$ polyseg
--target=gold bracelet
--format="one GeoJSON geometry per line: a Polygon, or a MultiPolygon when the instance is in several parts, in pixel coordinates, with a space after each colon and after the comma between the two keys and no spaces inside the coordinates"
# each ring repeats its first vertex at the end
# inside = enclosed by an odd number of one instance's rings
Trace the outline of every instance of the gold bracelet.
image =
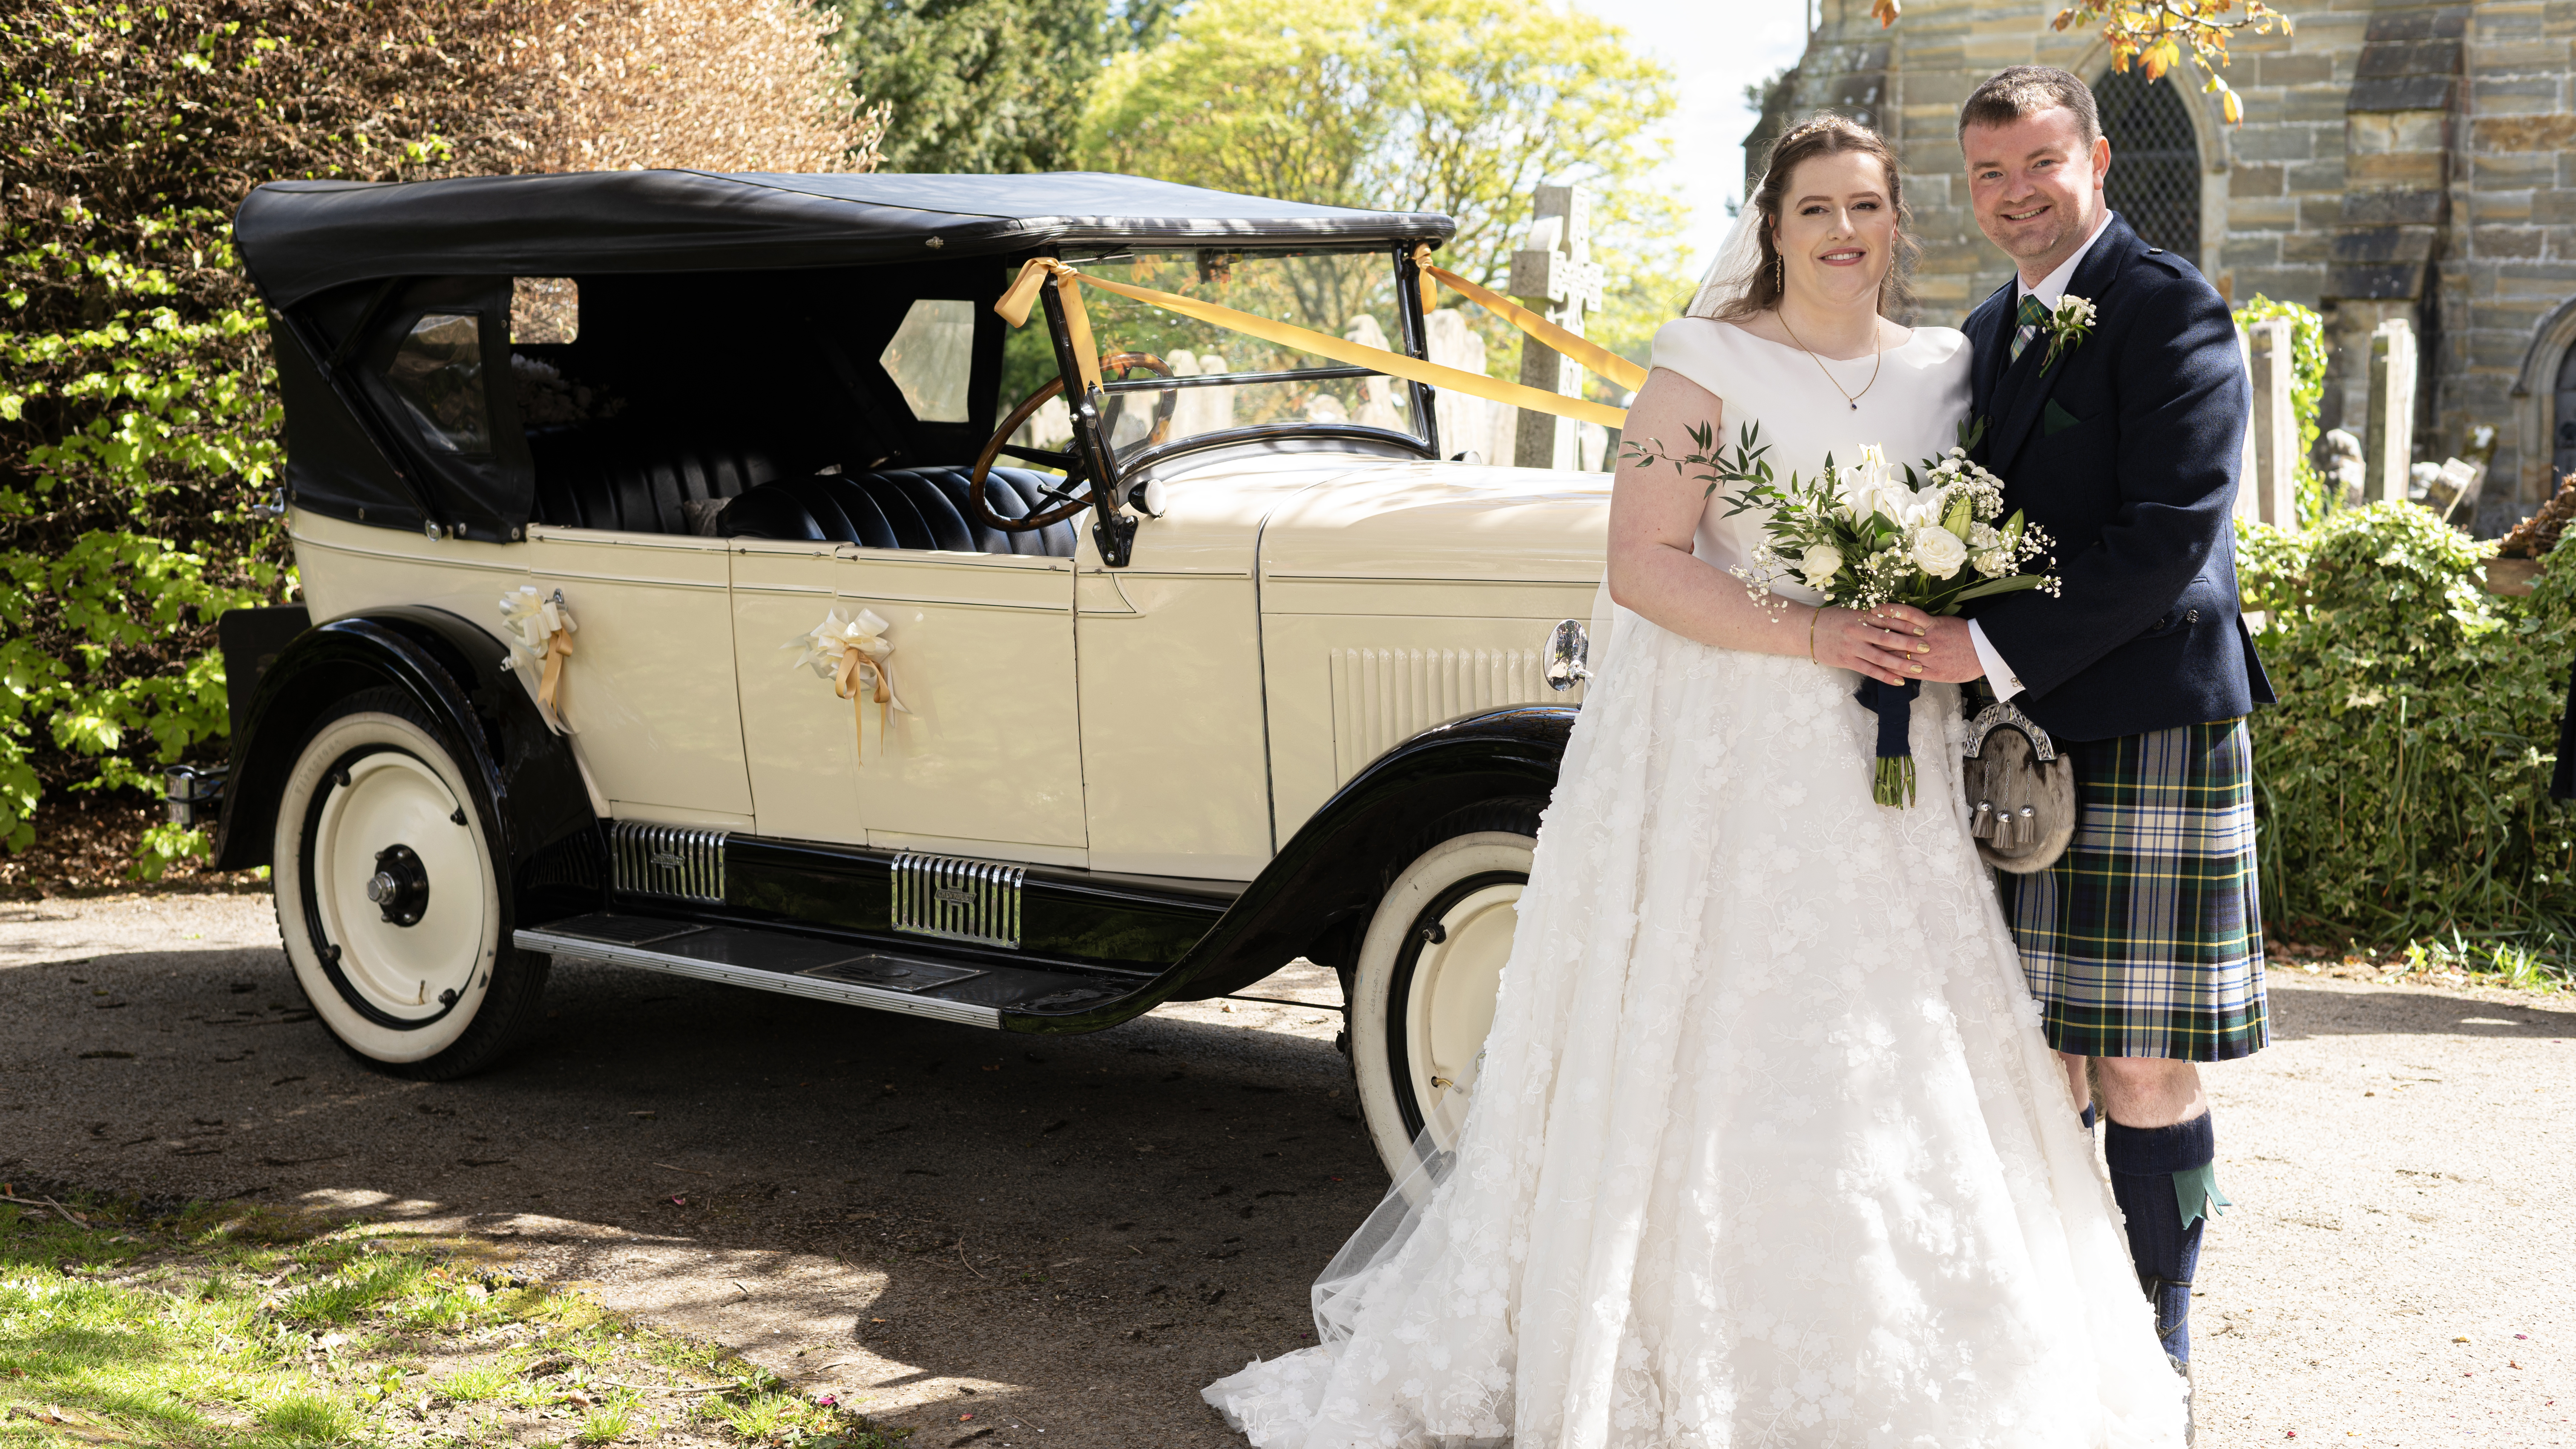
{"type": "Polygon", "coordinates": [[[1815,641],[1817,625],[1826,606],[1819,605],[1815,607],[1811,615],[1810,640],[1810,655],[1811,661],[1820,663],[1815,654],[1815,641]]]}

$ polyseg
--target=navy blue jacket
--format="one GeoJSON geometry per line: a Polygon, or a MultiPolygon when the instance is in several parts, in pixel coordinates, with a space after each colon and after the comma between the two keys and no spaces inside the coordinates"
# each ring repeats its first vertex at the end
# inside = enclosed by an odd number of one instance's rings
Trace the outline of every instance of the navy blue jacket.
{"type": "Polygon", "coordinates": [[[2062,596],[2028,590],[1974,602],[1965,608],[2025,687],[2014,703],[2053,735],[2072,740],[2097,740],[2240,716],[2275,698],[2240,614],[2231,517],[2238,490],[2250,394],[2229,308],[2197,270],[2173,254],[2149,247],[2115,212],[2076,269],[2067,290],[2096,306],[2092,333],[2045,368],[2046,334],[2009,359],[2018,286],[2010,280],[1969,315],[1963,329],[1974,346],[1971,416],[1986,422],[1974,458],[2005,481],[2006,510],[2021,509],[2053,538],[2062,596]]]}

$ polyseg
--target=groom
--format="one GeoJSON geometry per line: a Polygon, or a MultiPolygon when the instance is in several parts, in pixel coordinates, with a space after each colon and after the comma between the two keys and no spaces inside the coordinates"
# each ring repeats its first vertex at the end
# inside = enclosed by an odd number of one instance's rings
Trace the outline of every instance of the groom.
{"type": "Polygon", "coordinates": [[[2107,1161],[2139,1275],[2178,1370],[2189,1362],[2187,1317],[2205,1213],[2225,1204],[2213,1181],[2214,1131],[2196,1063],[2247,1056],[2268,1041],[2246,714],[2274,698],[2239,612],[2231,523],[2250,398],[2227,304],[2187,260],[2147,243],[2105,205],[2103,184],[2113,160],[2087,86],[2062,69],[2015,66],[1988,79],[1963,103],[1958,124],[1972,205],[1983,233],[2013,258],[2019,274],[1973,311],[1963,327],[1975,348],[1971,415],[1985,422],[1977,460],[2006,481],[2006,500],[2054,539],[2062,596],[2023,591],[1972,604],[1973,621],[1937,620],[1924,677],[1982,680],[2049,732],[2074,763],[2079,821],[2067,853],[2044,873],[1999,876],[2001,900],[2045,1022],[2090,1124],[2087,1060],[2099,1082],[2107,1161]],[[2092,304],[2090,329],[2071,327],[2070,297],[2092,304]]]}

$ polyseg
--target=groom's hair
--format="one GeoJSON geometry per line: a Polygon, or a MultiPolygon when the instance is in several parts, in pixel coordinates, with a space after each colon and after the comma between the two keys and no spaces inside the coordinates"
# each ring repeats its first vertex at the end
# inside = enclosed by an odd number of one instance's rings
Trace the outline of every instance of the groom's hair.
{"type": "Polygon", "coordinates": [[[2076,119],[2083,144],[2089,148],[2101,135],[2096,101],[2088,86],[2076,75],[2052,66],[2016,66],[2000,71],[1979,85],[1964,102],[1959,113],[1958,131],[1961,139],[1970,125],[2002,126],[2053,107],[2065,107],[2076,119]]]}

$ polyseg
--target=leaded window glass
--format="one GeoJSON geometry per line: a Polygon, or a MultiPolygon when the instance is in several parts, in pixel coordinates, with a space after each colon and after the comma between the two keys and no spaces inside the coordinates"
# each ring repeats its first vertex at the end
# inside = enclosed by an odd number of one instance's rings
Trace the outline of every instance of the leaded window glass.
{"type": "Polygon", "coordinates": [[[2093,86],[2103,131],[2111,143],[2111,168],[2104,187],[2107,201],[2148,244],[2175,252],[2198,264],[2201,250],[2201,185],[2199,148],[2187,105],[2169,77],[2151,82],[2138,70],[2106,74],[2093,86]]]}

